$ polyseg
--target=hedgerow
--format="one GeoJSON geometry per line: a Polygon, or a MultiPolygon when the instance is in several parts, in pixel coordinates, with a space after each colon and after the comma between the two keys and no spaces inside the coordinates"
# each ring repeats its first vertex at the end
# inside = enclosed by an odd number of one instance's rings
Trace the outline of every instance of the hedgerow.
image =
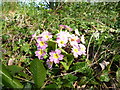
{"type": "Polygon", "coordinates": [[[12,3],[8,2],[4,2],[2,5],[2,42],[1,46],[2,56],[1,61],[2,59],[2,72],[1,70],[2,77],[2,81],[1,85],[3,89],[10,88],[61,88],[83,88],[87,89],[114,88],[120,88],[120,61],[119,63],[120,57],[120,39],[119,32],[120,34],[119,19],[119,2],[99,3],[93,3],[95,4],[84,2],[75,2],[70,3],[70,2],[65,3],[63,2],[59,3],[53,8],[48,5],[40,4],[38,5],[34,3],[26,4],[18,2],[17,3],[13,2],[12,3]]]}

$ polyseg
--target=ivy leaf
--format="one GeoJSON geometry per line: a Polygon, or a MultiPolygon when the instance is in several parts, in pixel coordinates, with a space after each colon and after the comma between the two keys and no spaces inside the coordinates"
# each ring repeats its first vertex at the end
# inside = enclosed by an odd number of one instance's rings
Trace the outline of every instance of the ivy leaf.
{"type": "Polygon", "coordinates": [[[33,75],[34,82],[37,88],[39,88],[43,85],[46,75],[46,70],[44,66],[40,60],[36,59],[32,61],[30,65],[30,70],[33,75]]]}

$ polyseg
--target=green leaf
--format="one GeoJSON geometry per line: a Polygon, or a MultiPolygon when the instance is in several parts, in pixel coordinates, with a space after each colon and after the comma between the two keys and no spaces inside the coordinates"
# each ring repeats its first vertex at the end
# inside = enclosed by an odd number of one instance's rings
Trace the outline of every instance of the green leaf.
{"type": "Polygon", "coordinates": [[[77,80],[78,77],[75,76],[71,74],[66,74],[68,75],[63,76],[63,83],[64,81],[63,86],[68,87],[72,87],[73,89],[73,83],[76,79],[77,80]]]}
{"type": "Polygon", "coordinates": [[[13,48],[13,51],[15,51],[20,48],[21,47],[19,47],[15,44],[13,48]]]}
{"type": "MultiPolygon", "coordinates": [[[[0,83],[0,87],[3,87],[4,85],[1,81],[0,83]]],[[[0,72],[0,81],[2,78],[2,74],[0,72]]],[[[0,66],[0,68],[1,68],[1,67],[0,66]]]]}
{"type": "Polygon", "coordinates": [[[79,85],[80,85],[80,86],[85,84],[87,82],[87,78],[88,77],[84,76],[82,77],[81,77],[79,85]]]}
{"type": "Polygon", "coordinates": [[[118,55],[116,54],[113,58],[113,60],[114,62],[119,61],[120,57],[120,55],[118,55]]]}
{"type": "Polygon", "coordinates": [[[21,52],[22,51],[28,52],[30,47],[30,46],[26,41],[26,44],[25,42],[21,48],[21,52]]]}
{"type": "Polygon", "coordinates": [[[70,54],[65,55],[67,56],[67,57],[68,64],[69,68],[72,63],[74,59],[74,56],[70,54]]]}
{"type": "Polygon", "coordinates": [[[2,71],[0,71],[0,72],[2,75],[2,80],[3,84],[7,87],[14,88],[23,88],[23,85],[19,82],[20,81],[12,77],[8,71],[5,67],[6,66],[2,65],[2,71]]]}
{"type": "Polygon", "coordinates": [[[88,76],[92,76],[92,69],[88,66],[86,62],[77,62],[79,63],[75,63],[73,67],[71,67],[72,70],[76,70],[78,72],[84,73],[88,76]]]}
{"type": "Polygon", "coordinates": [[[69,54],[66,54],[64,58],[65,62],[61,62],[61,63],[66,70],[68,70],[74,59],[73,55],[69,54]]]}
{"type": "Polygon", "coordinates": [[[69,67],[66,63],[67,62],[61,62],[63,61],[59,62],[62,64],[66,71],[67,69],[68,71],[69,67]]]}
{"type": "Polygon", "coordinates": [[[88,83],[89,84],[94,84],[94,85],[99,83],[92,77],[88,77],[84,76],[82,77],[81,78],[79,83],[80,87],[81,85],[85,85],[86,83],[87,81],[88,83]]]}
{"type": "Polygon", "coordinates": [[[116,73],[116,78],[118,81],[119,87],[120,85],[120,69],[119,67],[116,73]]]}
{"type": "Polygon", "coordinates": [[[110,79],[108,75],[108,71],[103,71],[102,75],[100,77],[100,81],[110,82],[109,81],[110,79]]]}
{"type": "Polygon", "coordinates": [[[30,79],[28,75],[29,74],[27,74],[23,72],[19,72],[18,75],[23,77],[27,79],[28,77],[30,79]]]}
{"type": "Polygon", "coordinates": [[[12,74],[18,73],[19,72],[23,70],[23,67],[20,67],[16,65],[12,65],[10,66],[6,66],[6,67],[11,73],[12,74]]]}
{"type": "Polygon", "coordinates": [[[2,34],[2,39],[5,40],[9,39],[11,37],[9,35],[5,34],[3,36],[2,34]]]}
{"type": "Polygon", "coordinates": [[[54,50],[58,47],[57,46],[56,42],[51,40],[52,41],[48,41],[48,52],[52,50],[54,50]]]}
{"type": "Polygon", "coordinates": [[[50,84],[45,87],[46,88],[57,88],[59,87],[55,84],[50,84]]]}
{"type": "Polygon", "coordinates": [[[24,89],[22,90],[29,89],[27,88],[31,89],[32,87],[33,86],[29,83],[27,83],[24,87],[24,89]]]}
{"type": "Polygon", "coordinates": [[[67,79],[69,81],[75,81],[78,77],[75,76],[71,74],[67,74],[69,75],[65,75],[63,78],[63,79],[67,79]]]}
{"type": "Polygon", "coordinates": [[[40,60],[36,59],[32,61],[30,65],[30,71],[32,72],[33,76],[34,82],[37,88],[39,88],[43,85],[46,75],[46,70],[44,66],[41,62],[40,60]]]}
{"type": "Polygon", "coordinates": [[[64,49],[60,48],[58,49],[62,51],[62,53],[63,53],[67,55],[68,54],[64,49]]]}

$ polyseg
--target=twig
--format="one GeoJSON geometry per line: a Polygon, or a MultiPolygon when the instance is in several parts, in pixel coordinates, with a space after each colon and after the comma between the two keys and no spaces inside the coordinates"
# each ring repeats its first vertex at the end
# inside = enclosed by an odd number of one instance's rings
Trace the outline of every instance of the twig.
{"type": "Polygon", "coordinates": [[[15,76],[14,75],[15,78],[20,79],[27,82],[33,83],[35,83],[26,79],[15,76]]]}
{"type": "Polygon", "coordinates": [[[48,79],[41,88],[45,88],[45,86],[49,80],[50,79],[48,79]]]}
{"type": "Polygon", "coordinates": [[[96,53],[95,53],[93,61],[94,61],[97,56],[99,49],[100,51],[100,46],[99,46],[96,53]]]}
{"type": "Polygon", "coordinates": [[[86,60],[90,59],[89,58],[89,49],[91,41],[93,37],[94,34],[94,32],[90,38],[87,48],[87,59],[86,60]]]}
{"type": "Polygon", "coordinates": [[[93,37],[93,36],[97,31],[98,33],[98,31],[95,26],[92,25],[93,29],[97,30],[96,31],[96,32],[94,32],[90,38],[87,49],[87,59],[86,60],[90,59],[89,58],[89,49],[91,41],[93,37]]]}
{"type": "Polygon", "coordinates": [[[25,69],[29,72],[28,73],[32,75],[32,74],[28,69],[28,68],[25,69]]]}

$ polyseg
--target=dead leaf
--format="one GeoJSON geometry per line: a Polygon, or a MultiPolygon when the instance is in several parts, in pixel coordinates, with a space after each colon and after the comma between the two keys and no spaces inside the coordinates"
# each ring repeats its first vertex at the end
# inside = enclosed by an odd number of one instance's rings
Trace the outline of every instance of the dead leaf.
{"type": "Polygon", "coordinates": [[[102,70],[106,69],[105,68],[109,63],[110,62],[103,61],[103,62],[98,64],[101,66],[102,70]]]}

